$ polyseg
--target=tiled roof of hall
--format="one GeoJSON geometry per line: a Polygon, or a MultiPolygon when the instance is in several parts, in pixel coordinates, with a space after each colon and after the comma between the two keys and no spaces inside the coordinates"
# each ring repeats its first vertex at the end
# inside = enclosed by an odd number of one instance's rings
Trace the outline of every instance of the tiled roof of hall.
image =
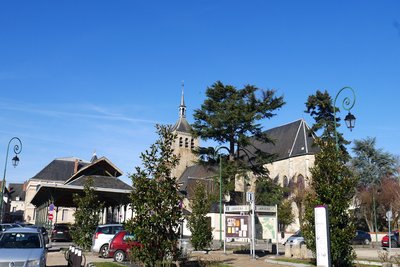
{"type": "MultiPolygon", "coordinates": [[[[311,132],[310,128],[307,124],[304,119],[300,119],[293,122],[282,125],[265,131],[269,137],[275,143],[267,143],[258,141],[253,138],[253,142],[254,146],[263,151],[277,156],[273,161],[277,161],[292,157],[304,155],[311,155],[315,154],[319,151],[318,147],[314,145],[315,135],[311,132]]],[[[250,153],[254,152],[254,148],[248,147],[247,149],[250,153]]]]}
{"type": "Polygon", "coordinates": [[[70,181],[67,185],[80,186],[84,186],[86,181],[90,178],[89,177],[93,179],[93,186],[97,188],[113,189],[132,190],[132,187],[125,183],[121,180],[116,177],[107,176],[99,175],[84,175],[79,177],[74,180],[70,181]]]}
{"type": "Polygon", "coordinates": [[[56,158],[30,179],[48,181],[59,181],[64,182],[68,180],[72,176],[76,170],[75,169],[75,164],[77,161],[77,169],[79,170],[84,167],[90,164],[90,162],[74,157],[65,157],[61,158],[56,158]]]}

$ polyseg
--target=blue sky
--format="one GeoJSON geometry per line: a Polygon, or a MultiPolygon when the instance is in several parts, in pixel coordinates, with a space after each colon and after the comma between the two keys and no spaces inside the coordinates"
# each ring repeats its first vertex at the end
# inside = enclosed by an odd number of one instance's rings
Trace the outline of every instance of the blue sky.
{"type": "Polygon", "coordinates": [[[0,9],[0,162],[3,167],[8,142],[14,135],[20,137],[24,143],[18,168],[7,167],[7,182],[22,182],[32,177],[55,158],[73,156],[89,160],[95,150],[99,156],[106,156],[125,172],[124,182],[131,183],[127,176],[140,163],[139,154],[155,141],[155,123],[172,124],[177,120],[181,89],[181,80],[185,80],[185,97],[189,122],[193,122],[192,115],[205,99],[205,89],[217,80],[240,87],[246,84],[252,84],[265,89],[276,89],[278,95],[283,95],[287,104],[270,120],[263,122],[266,129],[304,118],[311,125],[312,119],[304,112],[306,99],[317,90],[328,90],[333,97],[343,86],[351,86],[356,91],[356,103],[352,111],[357,118],[356,128],[351,132],[343,127],[339,129],[348,140],[377,137],[377,146],[396,155],[400,154],[400,129],[397,110],[400,94],[400,3],[396,1],[218,1],[214,0],[186,1],[1,1],[0,9]]]}

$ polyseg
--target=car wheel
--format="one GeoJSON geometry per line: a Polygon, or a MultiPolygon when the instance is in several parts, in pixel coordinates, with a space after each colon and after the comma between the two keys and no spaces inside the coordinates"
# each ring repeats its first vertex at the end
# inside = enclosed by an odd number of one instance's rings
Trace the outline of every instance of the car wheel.
{"type": "Polygon", "coordinates": [[[114,256],[114,260],[117,262],[123,262],[125,259],[125,253],[123,251],[119,250],[115,252],[114,256]]]}
{"type": "Polygon", "coordinates": [[[100,256],[104,258],[107,258],[108,256],[108,244],[103,244],[105,245],[101,246],[100,251],[100,256]]]}
{"type": "Polygon", "coordinates": [[[370,240],[369,239],[365,239],[363,243],[365,244],[363,245],[369,245],[370,244],[370,240]]]}

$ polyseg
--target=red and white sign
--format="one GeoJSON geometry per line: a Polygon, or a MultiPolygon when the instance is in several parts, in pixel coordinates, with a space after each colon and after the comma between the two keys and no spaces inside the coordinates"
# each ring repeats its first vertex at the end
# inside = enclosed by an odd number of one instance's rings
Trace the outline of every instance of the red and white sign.
{"type": "Polygon", "coordinates": [[[53,219],[53,213],[49,213],[48,216],[48,218],[51,222],[53,219]]]}

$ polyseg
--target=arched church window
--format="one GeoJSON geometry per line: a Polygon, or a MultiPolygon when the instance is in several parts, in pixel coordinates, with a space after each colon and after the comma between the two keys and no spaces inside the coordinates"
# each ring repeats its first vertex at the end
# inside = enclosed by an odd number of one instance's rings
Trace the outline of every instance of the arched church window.
{"type": "Polygon", "coordinates": [[[191,149],[194,149],[194,139],[191,139],[191,149]]]}
{"type": "Polygon", "coordinates": [[[189,142],[187,137],[186,139],[185,137],[185,146],[187,149],[189,145],[188,141],[189,142]]]}
{"type": "Polygon", "coordinates": [[[288,177],[286,175],[285,177],[284,175],[283,180],[282,186],[284,187],[288,187],[289,185],[288,177]]]}
{"type": "Polygon", "coordinates": [[[299,176],[298,174],[297,181],[297,186],[299,189],[303,189],[305,188],[305,184],[304,177],[300,174],[299,176]]]}
{"type": "Polygon", "coordinates": [[[183,139],[181,136],[179,139],[179,147],[182,147],[183,145],[183,139]]]}

